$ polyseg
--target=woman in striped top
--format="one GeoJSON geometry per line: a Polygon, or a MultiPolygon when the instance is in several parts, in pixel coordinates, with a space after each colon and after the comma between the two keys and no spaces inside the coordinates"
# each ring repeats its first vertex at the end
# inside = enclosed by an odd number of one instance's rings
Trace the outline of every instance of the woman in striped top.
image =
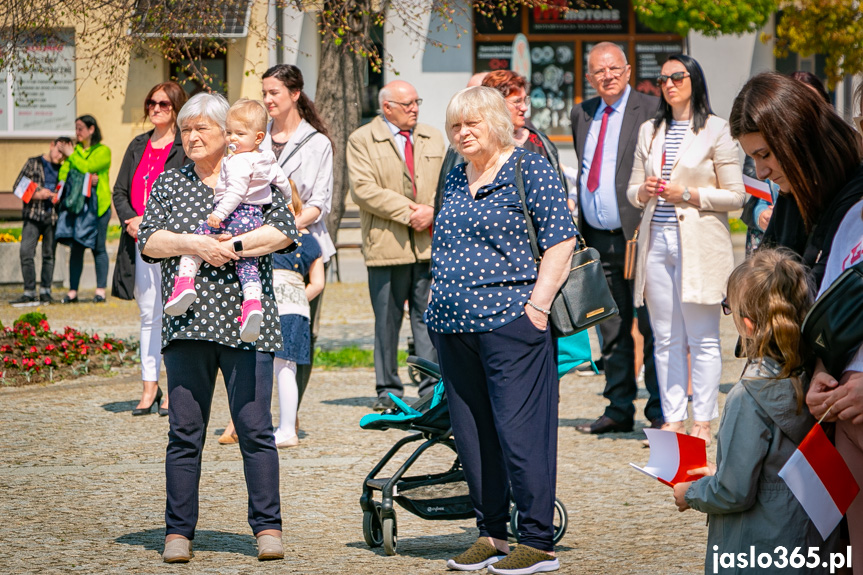
{"type": "Polygon", "coordinates": [[[719,336],[720,303],[725,295],[725,286],[734,264],[727,212],[738,209],[744,204],[744,192],[738,146],[730,135],[728,123],[712,114],[702,68],[693,58],[676,54],[667,60],[657,81],[662,91],[662,102],[655,118],[641,126],[627,195],[631,204],[644,209],[639,238],[635,285],[636,306],[647,303],[654,333],[656,366],[665,423],[663,429],[684,433],[687,414],[688,351],[691,358],[694,423],[689,434],[711,441],[710,423],[718,416],[717,396],[721,372],[721,354],[719,336]]]}

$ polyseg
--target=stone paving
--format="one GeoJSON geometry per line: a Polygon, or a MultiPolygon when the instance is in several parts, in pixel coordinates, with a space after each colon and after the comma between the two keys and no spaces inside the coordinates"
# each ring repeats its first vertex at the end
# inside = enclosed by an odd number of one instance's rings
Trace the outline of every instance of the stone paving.
{"type": "MultiPolygon", "coordinates": [[[[140,392],[139,373],[132,367],[116,373],[45,386],[0,389],[0,573],[339,573],[356,574],[445,572],[445,559],[468,547],[477,536],[473,520],[431,522],[398,508],[399,555],[387,558],[381,548],[369,549],[363,540],[359,499],[363,477],[403,433],[363,431],[357,425],[373,399],[373,372],[366,369],[315,371],[301,410],[301,446],[280,452],[280,478],[286,560],[259,564],[255,557],[255,543],[246,521],[246,496],[238,447],[218,445],[215,440],[229,417],[222,380],[218,381],[201,480],[201,511],[192,563],[182,566],[162,564],[159,554],[163,543],[164,483],[163,461],[168,421],[157,416],[130,417],[140,392]]],[[[649,452],[641,446],[643,419],[634,432],[594,437],[575,433],[574,426],[593,419],[603,411],[603,378],[568,375],[561,382],[558,496],[569,509],[569,530],[558,547],[563,573],[701,573],[706,543],[705,516],[694,512],[677,513],[668,488],[631,469],[627,463],[646,464],[649,452]]],[[[350,343],[370,347],[373,322],[365,284],[329,284],[323,314],[321,344],[335,347],[350,343]]],[[[132,336],[137,331],[136,304],[110,299],[106,305],[47,306],[49,322],[132,336]]],[[[720,406],[743,365],[732,354],[736,334],[729,319],[722,317],[724,362],[720,406]]],[[[442,448],[421,457],[416,471],[435,472],[449,467],[452,457],[442,448]]],[[[0,305],[0,321],[9,322],[25,310],[0,305]]],[[[646,394],[642,389],[637,402],[640,416],[646,394]]]]}

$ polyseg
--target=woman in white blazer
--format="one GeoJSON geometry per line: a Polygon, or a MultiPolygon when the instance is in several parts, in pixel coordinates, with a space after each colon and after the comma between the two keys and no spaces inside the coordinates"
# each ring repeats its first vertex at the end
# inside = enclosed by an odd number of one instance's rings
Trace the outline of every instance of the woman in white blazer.
{"type": "Polygon", "coordinates": [[[727,212],[741,208],[745,198],[738,147],[730,135],[728,123],[712,114],[702,68],[694,59],[685,55],[673,55],[663,66],[657,81],[662,91],[662,102],[655,118],[641,125],[627,197],[632,204],[644,209],[640,227],[635,284],[635,306],[647,304],[654,333],[656,366],[665,423],[663,429],[684,433],[687,414],[688,350],[691,354],[694,423],[690,434],[711,442],[710,422],[718,416],[717,398],[721,372],[721,353],[719,335],[720,305],[725,295],[726,283],[734,264],[727,212]]]}

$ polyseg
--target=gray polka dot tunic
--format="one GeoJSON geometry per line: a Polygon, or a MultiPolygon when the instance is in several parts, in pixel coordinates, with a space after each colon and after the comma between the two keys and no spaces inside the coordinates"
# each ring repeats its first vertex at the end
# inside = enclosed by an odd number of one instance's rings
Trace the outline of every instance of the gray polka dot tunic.
{"type": "MultiPolygon", "coordinates": [[[[234,261],[216,268],[204,261],[195,279],[195,287],[198,297],[185,314],[177,317],[163,315],[161,343],[164,349],[173,339],[205,340],[240,349],[274,352],[282,348],[279,320],[272,284],[272,255],[258,257],[259,271],[263,287],[261,300],[264,316],[259,339],[251,343],[242,342],[239,333],[243,296],[234,261]]],[[[192,164],[165,172],[154,183],[138,233],[138,247],[141,251],[154,232],[164,230],[181,234],[191,234],[215,207],[213,190],[201,182],[192,164]]],[[[273,203],[263,207],[264,223],[277,229],[294,240],[299,236],[285,198],[281,193],[273,193],[273,203]]],[[[141,255],[146,262],[161,262],[163,306],[172,291],[175,276],[179,269],[180,256],[160,260],[141,255]]]]}
{"type": "Polygon", "coordinates": [[[432,296],[424,318],[430,330],[441,333],[488,332],[524,315],[524,306],[532,293],[537,277],[537,267],[533,259],[525,221],[515,181],[515,170],[519,156],[524,154],[521,165],[528,209],[536,230],[540,253],[577,234],[558,175],[546,158],[517,147],[492,182],[480,188],[475,197],[471,197],[464,164],[457,166],[447,175],[441,209],[435,221],[432,251],[432,296]]]}

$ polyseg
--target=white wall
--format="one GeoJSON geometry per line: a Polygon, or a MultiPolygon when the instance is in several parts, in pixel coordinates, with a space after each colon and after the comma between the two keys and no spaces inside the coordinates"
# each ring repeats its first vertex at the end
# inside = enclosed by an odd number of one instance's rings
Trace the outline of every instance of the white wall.
{"type": "MultiPolygon", "coordinates": [[[[449,30],[438,29],[439,24],[432,19],[426,2],[413,6],[415,23],[411,24],[393,16],[397,11],[391,7],[385,26],[385,49],[394,59],[384,71],[385,83],[399,78],[412,84],[423,101],[418,121],[431,125],[443,133],[446,107],[452,95],[464,87],[472,74],[473,64],[473,41],[470,33],[456,39],[453,24],[448,25],[449,30]],[[427,44],[417,34],[417,29],[448,46],[445,50],[427,44]]],[[[399,10],[411,10],[410,2],[402,0],[399,10]]],[[[460,26],[470,30],[471,26],[462,22],[460,26]]]]}
{"type": "MultiPolygon", "coordinates": [[[[317,32],[316,21],[316,13],[304,12],[296,9],[290,2],[282,11],[283,18],[282,59],[283,63],[295,65],[302,70],[304,81],[304,91],[313,101],[315,97],[320,55],[320,37],[317,32]]],[[[276,47],[269,52],[269,66],[277,64],[277,52],[280,48],[276,47]]],[[[269,18],[272,22],[276,17],[276,10],[271,3],[269,18]]],[[[271,26],[272,34],[271,46],[276,46],[275,35],[275,26],[271,26]]]]}

